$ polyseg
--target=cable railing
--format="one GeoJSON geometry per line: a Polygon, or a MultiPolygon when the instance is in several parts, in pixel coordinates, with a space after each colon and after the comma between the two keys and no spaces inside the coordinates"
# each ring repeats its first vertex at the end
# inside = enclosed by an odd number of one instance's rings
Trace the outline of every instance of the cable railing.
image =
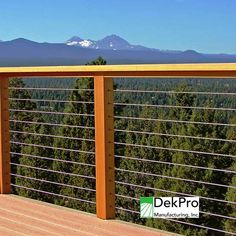
{"type": "MultiPolygon", "coordinates": [[[[171,86],[172,91],[157,90],[129,89],[119,88],[115,90],[115,96],[118,101],[114,101],[115,111],[115,121],[115,131],[116,187],[116,207],[117,215],[125,220],[129,219],[135,222],[141,222],[140,215],[140,196],[160,197],[173,196],[196,196],[200,198],[200,218],[196,220],[186,219],[158,219],[159,223],[152,222],[153,227],[179,228],[178,233],[192,232],[198,232],[202,231],[203,235],[212,235],[220,233],[227,235],[232,235],[236,233],[227,229],[227,224],[235,225],[236,217],[233,213],[236,205],[236,198],[229,199],[229,192],[235,193],[236,186],[231,183],[236,173],[235,165],[236,153],[235,144],[236,140],[235,119],[235,108],[228,105],[235,106],[235,98],[231,96],[236,93],[186,91],[187,89],[192,90],[191,82],[187,82],[184,86],[176,79],[175,86],[171,86]],[[223,95],[225,103],[220,99],[223,95]],[[185,91],[177,91],[183,89],[185,91]]],[[[220,81],[219,88],[221,88],[224,81],[220,81]]],[[[212,81],[208,81],[205,86],[209,83],[213,85],[212,81]]],[[[161,83],[157,83],[157,87],[161,87],[161,83]]]]}
{"type": "Polygon", "coordinates": [[[235,181],[236,175],[236,99],[236,64],[190,64],[188,65],[150,65],[59,67],[15,68],[0,68],[0,113],[1,117],[0,154],[0,170],[0,192],[17,194],[26,197],[97,214],[101,219],[113,219],[117,217],[122,220],[129,221],[185,235],[235,235],[236,215],[235,181]],[[140,197],[200,197],[200,217],[195,219],[186,218],[182,219],[164,218],[159,219],[141,218],[140,197]],[[50,77],[50,81],[41,79],[40,77],[50,77]],[[9,79],[13,77],[25,79],[9,79]],[[68,77],[74,77],[67,82],[68,77]]]}
{"type": "MultiPolygon", "coordinates": [[[[34,87],[36,88],[20,87],[9,87],[10,95],[9,99],[10,105],[10,123],[11,127],[10,131],[11,139],[11,164],[12,170],[11,177],[12,181],[11,185],[13,193],[36,199],[40,199],[52,203],[72,207],[76,206],[77,209],[93,212],[95,212],[95,202],[96,196],[95,179],[94,141],[94,118],[93,109],[94,105],[93,96],[86,98],[85,95],[88,91],[93,94],[93,89],[80,89],[48,88],[34,87]],[[57,125],[47,117],[51,115],[60,116],[57,125]],[[81,119],[86,119],[86,126],[81,119]],[[58,105],[63,106],[59,112],[58,105]],[[62,96],[60,92],[64,92],[67,94],[62,96]],[[26,102],[29,108],[24,108],[26,102]],[[45,94],[48,90],[51,94],[45,94]],[[88,100],[78,100],[83,98],[88,100]],[[81,120],[76,120],[75,116],[81,120]],[[71,122],[66,120],[71,118],[71,122]],[[85,145],[89,143],[88,147],[85,145]]],[[[14,83],[13,79],[10,83],[14,83]]]]}

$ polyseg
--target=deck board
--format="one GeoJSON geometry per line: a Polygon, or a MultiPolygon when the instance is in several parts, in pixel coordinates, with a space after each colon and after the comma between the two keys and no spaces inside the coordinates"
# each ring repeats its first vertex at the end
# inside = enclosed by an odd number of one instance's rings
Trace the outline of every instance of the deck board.
{"type": "Polygon", "coordinates": [[[79,235],[90,236],[118,236],[122,235],[129,236],[139,235],[146,236],[161,236],[174,235],[172,234],[163,232],[129,223],[125,223],[117,220],[104,220],[98,219],[95,215],[82,212],[38,201],[20,197],[15,195],[0,195],[0,235],[8,236],[9,235],[18,235],[39,236],[43,235],[48,236],[54,235],[63,236],[75,236],[79,235]]]}

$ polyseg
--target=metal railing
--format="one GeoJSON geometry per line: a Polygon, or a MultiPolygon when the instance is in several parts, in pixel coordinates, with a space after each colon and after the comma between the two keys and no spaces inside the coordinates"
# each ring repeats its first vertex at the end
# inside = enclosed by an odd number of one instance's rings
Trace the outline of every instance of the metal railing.
{"type": "Polygon", "coordinates": [[[93,89],[78,89],[48,88],[37,87],[33,88],[25,87],[8,87],[12,97],[9,97],[10,105],[10,110],[11,160],[11,188],[13,193],[50,202],[61,205],[72,207],[76,206],[77,209],[95,212],[96,199],[95,180],[94,141],[94,126],[85,126],[81,124],[70,125],[65,121],[65,117],[71,117],[78,116],[84,119],[90,119],[90,123],[94,123],[94,114],[82,114],[69,111],[65,112],[63,107],[58,111],[56,107],[59,104],[73,104],[76,106],[94,106],[93,97],[91,101],[81,101],[70,99],[70,94],[77,92],[93,92],[93,89]],[[86,138],[80,135],[76,137],[69,134],[72,129],[74,133],[80,134],[83,130],[92,130],[93,134],[86,138]],[[91,150],[85,150],[75,148],[77,143],[85,143],[89,142],[91,150]],[[60,91],[67,92],[67,100],[57,99],[53,97],[60,96],[60,91]],[[22,98],[22,93],[13,93],[16,91],[23,91],[30,94],[32,98],[22,98]],[[56,116],[59,120],[59,124],[51,123],[50,115],[56,116]],[[26,102],[34,105],[35,109],[28,109],[22,108],[26,102]],[[94,160],[85,161],[82,155],[89,155],[94,160]],[[53,98],[47,99],[47,95],[44,91],[51,91],[53,98]],[[34,129],[35,125],[45,129],[44,132],[34,129]],[[71,148],[65,147],[64,142],[71,142],[71,148]],[[42,123],[34,119],[39,115],[42,123]],[[49,143],[43,141],[43,139],[49,139],[53,141],[49,143]],[[78,178],[78,182],[71,182],[73,178],[78,178]],[[86,173],[87,168],[91,169],[90,174],[86,173]],[[82,171],[76,171],[80,167],[82,171]],[[63,176],[62,180],[57,176],[63,176]],[[37,98],[34,98],[37,91],[37,98]],[[64,168],[69,165],[71,168],[64,168]],[[66,131],[67,134],[60,133],[66,131]],[[54,140],[59,140],[57,144],[54,140]],[[50,107],[53,102],[54,106],[50,107]],[[73,160],[70,159],[72,154],[73,160]]]}
{"type": "Polygon", "coordinates": [[[140,87],[122,87],[113,88],[113,77],[122,77],[126,80],[133,80],[125,77],[138,77],[140,81],[147,77],[153,77],[156,82],[161,79],[168,81],[175,77],[182,78],[186,81],[190,78],[197,78],[204,82],[211,77],[213,85],[220,78],[236,78],[236,64],[185,64],[181,65],[155,65],[58,67],[0,68],[0,113],[1,117],[0,128],[1,133],[0,138],[0,193],[13,193],[83,210],[95,212],[99,218],[108,219],[118,218],[182,233],[188,230],[194,233],[235,235],[234,229],[224,225],[234,225],[236,221],[234,212],[236,203],[235,198],[228,197],[228,192],[235,193],[236,186],[232,183],[236,170],[232,167],[236,160],[235,141],[235,133],[236,91],[221,91],[190,89],[178,90],[177,81],[171,89],[140,87]],[[150,220],[140,219],[139,201],[141,196],[200,196],[200,218],[196,220],[189,219],[183,220],[172,219],[150,220]],[[94,88],[65,88],[9,86],[9,77],[37,77],[49,77],[57,76],[64,77],[94,77],[94,88]],[[89,93],[94,94],[88,99],[80,100],[69,94],[89,93]],[[68,92],[68,96],[62,98],[45,96],[45,92],[55,93],[68,92]],[[195,100],[191,103],[180,103],[176,99],[195,100]],[[26,98],[20,94],[10,96],[14,91],[27,93],[26,98]],[[222,99],[230,99],[226,106],[222,106],[222,99]],[[39,97],[35,97],[34,92],[43,94],[39,97]],[[68,110],[69,105],[73,108],[68,110]]]}
{"type": "MultiPolygon", "coordinates": [[[[127,108],[122,115],[115,115],[115,119],[121,123],[116,122],[115,137],[116,180],[116,207],[119,217],[130,218],[137,222],[142,221],[139,219],[140,211],[140,196],[198,196],[200,199],[200,217],[209,217],[212,221],[204,219],[195,221],[187,220],[163,219],[161,220],[165,226],[167,220],[187,227],[204,229],[206,233],[219,233],[232,235],[236,232],[226,230],[222,227],[222,222],[227,220],[234,224],[236,217],[228,212],[228,206],[235,208],[236,200],[228,200],[226,196],[227,189],[236,190],[236,186],[231,185],[230,181],[224,180],[236,175],[236,169],[231,169],[236,160],[235,141],[236,143],[235,135],[230,139],[214,133],[211,128],[216,129],[223,126],[225,134],[230,130],[235,133],[235,121],[229,122],[235,116],[235,107],[193,106],[186,105],[150,104],[150,95],[163,94],[183,96],[190,95],[200,96],[204,95],[208,98],[214,96],[223,96],[226,101],[228,98],[235,101],[236,93],[184,91],[159,91],[118,89],[114,93],[123,94],[123,101],[127,97],[131,98],[132,102],[114,102],[115,110],[121,106],[127,108]],[[201,119],[195,122],[193,113],[198,114],[200,110],[205,112],[211,111],[220,114],[230,113],[227,123],[223,123],[224,118],[217,122],[213,119],[201,119]],[[185,115],[186,120],[176,119],[170,119],[171,111],[176,110],[178,113],[187,109],[192,111],[190,117],[185,115]],[[196,132],[196,136],[192,135],[190,129],[202,127],[209,130],[206,137],[200,132],[196,132]],[[212,149],[212,145],[223,147],[227,145],[231,147],[231,151],[227,150],[215,151],[206,151],[212,149]],[[219,173],[222,179],[207,178],[206,173],[209,173],[216,177],[219,173]],[[226,158],[228,158],[228,167],[220,166],[218,162],[223,163],[226,158]],[[181,142],[191,144],[187,147],[181,147],[181,142]],[[138,98],[142,93],[142,105],[138,98]],[[143,117],[144,111],[150,116],[143,117]],[[176,145],[172,146],[174,142],[179,143],[180,147],[176,145]],[[221,198],[216,193],[222,191],[221,198]],[[160,129],[160,125],[166,125],[165,128],[160,129]],[[199,189],[204,189],[205,191],[197,193],[199,189]],[[132,106],[132,115],[128,114],[132,106]],[[184,192],[182,186],[188,187],[184,192]],[[200,144],[203,149],[195,146],[200,144]],[[152,107],[153,115],[149,112],[152,107]],[[166,140],[161,144],[160,139],[166,140]],[[189,172],[184,174],[183,170],[189,172]],[[133,104],[133,100],[138,102],[133,104]],[[131,213],[134,217],[129,217],[131,213]],[[132,97],[135,92],[135,98],[132,97]],[[123,195],[119,192],[123,191],[123,195]]],[[[166,100],[170,99],[162,99],[159,95],[155,102],[166,100]]],[[[217,103],[217,98],[211,103],[217,103]]],[[[173,96],[170,100],[176,100],[173,96]]],[[[177,80],[176,84],[182,83],[177,80]]],[[[204,103],[206,99],[201,99],[204,103]]]]}

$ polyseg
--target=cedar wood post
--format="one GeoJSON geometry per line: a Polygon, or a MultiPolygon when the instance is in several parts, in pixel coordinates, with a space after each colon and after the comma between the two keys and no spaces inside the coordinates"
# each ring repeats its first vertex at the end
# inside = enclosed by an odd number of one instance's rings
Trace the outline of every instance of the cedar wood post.
{"type": "Polygon", "coordinates": [[[0,77],[0,193],[2,194],[6,194],[10,193],[10,143],[9,124],[9,110],[8,89],[8,83],[9,79],[6,77],[0,77]]]}
{"type": "Polygon", "coordinates": [[[113,79],[108,77],[100,76],[95,76],[94,79],[95,120],[95,143],[96,165],[96,207],[97,217],[104,219],[115,219],[115,180],[114,157],[114,131],[113,98],[113,79]]]}

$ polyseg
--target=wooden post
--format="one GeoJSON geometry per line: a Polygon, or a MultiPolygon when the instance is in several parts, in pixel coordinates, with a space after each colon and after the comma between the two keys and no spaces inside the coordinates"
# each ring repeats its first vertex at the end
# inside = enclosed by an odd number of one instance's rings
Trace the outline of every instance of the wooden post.
{"type": "Polygon", "coordinates": [[[94,79],[95,118],[95,142],[96,164],[96,207],[97,217],[104,219],[115,219],[115,180],[114,157],[114,131],[113,98],[113,78],[106,78],[103,76],[95,76],[94,79]]]}
{"type": "Polygon", "coordinates": [[[8,81],[9,79],[5,77],[0,77],[0,192],[1,194],[5,194],[10,193],[10,143],[9,124],[9,111],[8,90],[8,81]]]}

